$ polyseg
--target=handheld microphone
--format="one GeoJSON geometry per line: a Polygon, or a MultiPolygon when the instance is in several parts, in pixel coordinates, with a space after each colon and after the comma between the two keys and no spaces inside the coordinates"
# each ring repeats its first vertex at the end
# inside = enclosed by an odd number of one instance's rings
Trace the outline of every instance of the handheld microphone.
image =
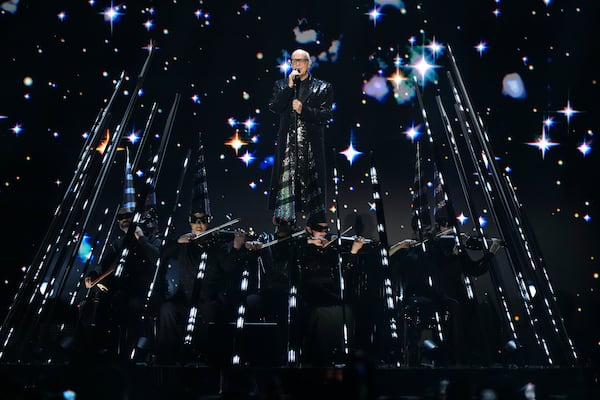
{"type": "MultiPolygon", "coordinates": [[[[295,75],[293,79],[295,84],[299,82],[300,81],[300,77],[299,75],[295,75]]],[[[293,69],[298,72],[299,73],[300,73],[300,69],[298,68],[293,69]]]]}

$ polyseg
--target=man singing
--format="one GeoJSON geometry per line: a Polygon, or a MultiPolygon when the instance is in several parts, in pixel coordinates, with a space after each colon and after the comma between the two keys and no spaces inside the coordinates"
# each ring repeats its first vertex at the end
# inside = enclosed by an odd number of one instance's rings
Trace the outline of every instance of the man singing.
{"type": "Polygon", "coordinates": [[[314,215],[324,213],[326,193],[325,186],[326,172],[325,168],[324,135],[325,128],[333,117],[333,88],[330,83],[316,78],[309,72],[312,64],[310,54],[301,48],[293,52],[290,60],[291,70],[287,77],[275,82],[268,108],[279,116],[279,124],[276,155],[270,188],[269,208],[275,211],[273,220],[281,237],[289,234],[298,214],[304,215],[309,218],[314,215]]]}

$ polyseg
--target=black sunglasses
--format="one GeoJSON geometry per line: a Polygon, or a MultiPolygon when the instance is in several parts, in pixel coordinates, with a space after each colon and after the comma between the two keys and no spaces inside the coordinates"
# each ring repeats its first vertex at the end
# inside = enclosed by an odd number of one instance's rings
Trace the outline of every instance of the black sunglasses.
{"type": "Polygon", "coordinates": [[[133,217],[133,213],[120,213],[122,214],[117,214],[117,220],[131,219],[133,217]]]}
{"type": "Polygon", "coordinates": [[[329,230],[330,230],[328,226],[314,225],[316,226],[311,226],[311,228],[313,231],[320,232],[329,232],[329,230]]]}
{"type": "Polygon", "coordinates": [[[190,223],[195,224],[207,224],[211,221],[211,217],[207,215],[200,217],[191,216],[190,221],[190,223]]]}

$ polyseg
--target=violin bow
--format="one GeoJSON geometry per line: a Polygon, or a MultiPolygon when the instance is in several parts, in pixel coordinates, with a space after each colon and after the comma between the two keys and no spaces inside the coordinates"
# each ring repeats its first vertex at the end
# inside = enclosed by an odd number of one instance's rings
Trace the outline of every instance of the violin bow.
{"type": "Polygon", "coordinates": [[[95,286],[98,285],[99,288],[103,291],[108,291],[107,287],[99,283],[104,279],[115,271],[115,267],[111,267],[111,268],[100,275],[93,280],[92,279],[90,289],[95,286]]]}
{"type": "Polygon", "coordinates": [[[301,236],[301,235],[306,234],[306,230],[301,230],[299,231],[292,234],[292,235],[270,241],[262,245],[261,249],[263,249],[271,246],[275,244],[280,243],[289,239],[301,236]]]}
{"type": "MultiPolygon", "coordinates": [[[[344,231],[340,233],[339,238],[342,239],[344,234],[348,233],[349,231],[353,229],[353,227],[351,226],[345,230],[344,231]]],[[[335,237],[335,238],[329,241],[324,245],[321,247],[324,248],[328,246],[332,243],[338,239],[338,237],[335,237]]]]}
{"type": "Polygon", "coordinates": [[[237,223],[240,222],[240,218],[236,218],[223,224],[216,227],[210,229],[199,234],[194,236],[191,240],[193,241],[201,238],[207,235],[219,230],[223,228],[237,223]]]}

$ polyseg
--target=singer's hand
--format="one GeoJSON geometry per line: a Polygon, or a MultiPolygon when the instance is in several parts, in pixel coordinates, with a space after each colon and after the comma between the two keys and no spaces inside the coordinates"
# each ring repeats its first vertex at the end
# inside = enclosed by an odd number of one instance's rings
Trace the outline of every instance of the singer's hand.
{"type": "Polygon", "coordinates": [[[292,107],[294,111],[298,114],[301,114],[303,105],[301,101],[297,99],[293,99],[292,103],[292,107]]]}
{"type": "Polygon", "coordinates": [[[296,82],[296,80],[299,80],[300,78],[301,73],[299,69],[293,69],[288,76],[288,86],[291,88],[293,88],[296,82]]]}

